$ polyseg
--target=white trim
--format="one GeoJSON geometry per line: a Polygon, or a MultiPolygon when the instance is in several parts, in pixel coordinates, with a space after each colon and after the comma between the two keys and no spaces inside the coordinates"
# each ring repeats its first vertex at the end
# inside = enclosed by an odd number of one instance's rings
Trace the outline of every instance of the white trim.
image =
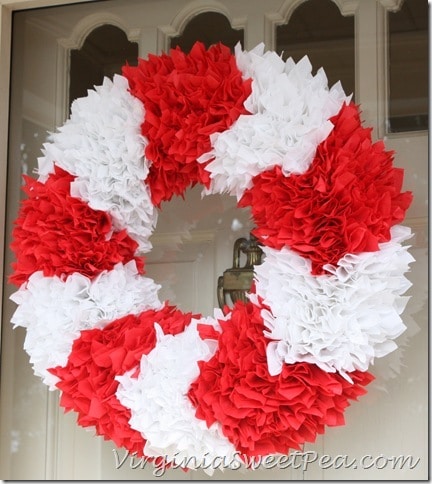
{"type": "MultiPolygon", "coordinates": [[[[299,6],[308,0],[285,0],[283,4],[280,8],[278,13],[280,17],[284,19],[283,21],[284,23],[288,22],[294,12],[299,6]]],[[[360,0],[331,0],[338,8],[342,16],[352,16],[357,12],[360,0]]]]}
{"type": "Polygon", "coordinates": [[[81,49],[87,37],[94,29],[107,24],[115,26],[121,29],[126,35],[129,41],[134,42],[139,42],[141,31],[141,29],[135,28],[131,28],[125,24],[122,18],[109,12],[99,12],[88,15],[79,21],[74,28],[71,35],[67,38],[59,38],[58,43],[65,49],[81,49]]]}
{"type": "MultiPolygon", "coordinates": [[[[296,9],[308,0],[285,0],[284,2],[277,12],[269,12],[264,15],[264,20],[265,24],[264,31],[264,44],[270,49],[276,50],[276,27],[288,23],[296,9]]],[[[354,16],[358,10],[359,0],[331,0],[338,8],[342,16],[354,16]]]]}
{"type": "Polygon", "coordinates": [[[81,3],[89,3],[95,0],[74,0],[70,1],[66,0],[0,0],[0,6],[3,6],[12,12],[13,11],[25,10],[37,8],[50,7],[63,5],[67,5],[81,3]]]}
{"type": "Polygon", "coordinates": [[[377,117],[376,121],[377,125],[377,135],[379,138],[383,138],[387,132],[386,124],[388,107],[388,95],[389,97],[387,77],[388,79],[388,30],[387,13],[382,1],[377,6],[376,18],[377,26],[377,43],[376,47],[377,51],[377,71],[376,75],[377,89],[377,117]]]}
{"type": "MultiPolygon", "coordinates": [[[[0,4],[0,192],[2,195],[0,199],[0,226],[4,229],[6,222],[6,209],[7,177],[8,144],[9,122],[9,107],[10,85],[11,53],[12,19],[12,10],[0,4]]],[[[0,269],[2,274],[4,274],[4,263],[5,233],[0,240],[0,269]]],[[[0,290],[3,295],[3,276],[0,281],[0,290]]],[[[3,299],[0,303],[0,309],[2,315],[3,313],[3,299]]],[[[1,333],[0,335],[0,344],[1,342],[1,333]]]]}
{"type": "MultiPolygon", "coordinates": [[[[59,38],[57,49],[57,65],[56,88],[55,102],[56,108],[56,126],[64,123],[67,118],[68,113],[70,77],[68,74],[70,70],[70,51],[74,49],[81,49],[86,39],[91,32],[97,28],[107,24],[117,27],[124,32],[129,41],[138,43],[141,35],[141,29],[137,28],[130,28],[120,17],[109,12],[99,12],[88,15],[79,21],[75,26],[70,36],[66,38],[59,38]]],[[[42,27],[46,29],[50,28],[51,24],[38,22],[42,27]]]]}
{"type": "Polygon", "coordinates": [[[59,396],[57,392],[48,392],[46,414],[47,423],[46,443],[46,449],[45,476],[46,480],[56,480],[58,475],[58,449],[59,445],[58,438],[58,429],[57,431],[60,410],[59,401],[59,396]]]}
{"type": "Polygon", "coordinates": [[[56,69],[55,92],[55,121],[57,127],[62,124],[67,120],[69,101],[69,96],[70,78],[69,74],[70,68],[70,51],[59,43],[57,45],[56,69]]]}
{"type": "Polygon", "coordinates": [[[355,15],[358,9],[359,4],[360,0],[332,0],[338,7],[340,11],[343,16],[351,16],[355,15]]]}
{"type": "Polygon", "coordinates": [[[171,23],[167,25],[159,26],[157,30],[157,52],[168,51],[170,38],[179,36],[192,18],[200,14],[210,12],[219,13],[227,18],[232,28],[236,30],[244,29],[246,42],[246,27],[247,21],[246,17],[232,17],[229,9],[223,4],[216,0],[194,0],[188,4],[174,17],[171,23]]]}
{"type": "Polygon", "coordinates": [[[156,233],[152,235],[151,239],[152,243],[159,245],[171,245],[173,241],[177,242],[178,241],[184,244],[188,244],[207,243],[215,241],[216,230],[211,230],[185,231],[181,231],[165,233],[156,233]]]}
{"type": "Polygon", "coordinates": [[[400,10],[405,0],[379,0],[380,3],[387,11],[396,12],[400,10]]]}
{"type": "Polygon", "coordinates": [[[378,133],[380,137],[397,138],[401,137],[405,138],[409,138],[413,135],[429,134],[427,130],[423,130],[407,132],[394,133],[388,130],[388,121],[390,118],[390,91],[389,68],[390,64],[389,55],[390,44],[389,39],[389,13],[397,13],[402,7],[405,0],[379,0],[381,15],[382,42],[383,48],[379,52],[383,58],[378,61],[379,68],[377,82],[378,80],[379,97],[382,101],[378,115],[378,133]]]}

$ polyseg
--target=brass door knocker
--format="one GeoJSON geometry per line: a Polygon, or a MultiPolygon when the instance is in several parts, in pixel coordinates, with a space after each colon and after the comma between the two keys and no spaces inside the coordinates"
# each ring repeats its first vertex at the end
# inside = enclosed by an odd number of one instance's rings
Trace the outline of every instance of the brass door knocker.
{"type": "Polygon", "coordinates": [[[233,253],[233,267],[224,271],[223,276],[219,276],[217,289],[218,303],[221,308],[229,304],[228,295],[232,304],[238,301],[246,302],[247,298],[246,294],[250,291],[254,274],[254,266],[262,263],[262,258],[263,252],[258,243],[256,237],[251,234],[249,239],[244,237],[237,239],[234,244],[233,253]],[[240,266],[242,253],[247,257],[244,266],[240,266]]]}

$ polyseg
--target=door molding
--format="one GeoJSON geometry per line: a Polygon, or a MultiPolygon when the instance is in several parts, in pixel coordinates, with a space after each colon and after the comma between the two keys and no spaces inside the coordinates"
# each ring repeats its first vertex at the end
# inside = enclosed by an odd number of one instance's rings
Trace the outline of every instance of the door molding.
{"type": "Polygon", "coordinates": [[[194,0],[179,11],[170,24],[159,26],[157,30],[157,47],[158,53],[169,50],[169,39],[181,35],[188,22],[194,17],[200,14],[210,12],[219,13],[225,16],[229,21],[232,28],[238,30],[243,29],[246,35],[247,16],[233,17],[228,7],[222,3],[216,0],[194,0]]]}
{"type": "Polygon", "coordinates": [[[123,18],[112,13],[103,11],[90,14],[80,20],[74,27],[71,35],[66,38],[59,38],[57,42],[57,64],[56,87],[56,126],[62,124],[67,118],[69,102],[69,91],[70,79],[69,75],[70,67],[70,51],[74,49],[81,49],[87,37],[94,29],[107,24],[117,27],[125,33],[129,41],[139,43],[141,33],[141,29],[137,28],[133,28],[126,23],[123,18]]]}

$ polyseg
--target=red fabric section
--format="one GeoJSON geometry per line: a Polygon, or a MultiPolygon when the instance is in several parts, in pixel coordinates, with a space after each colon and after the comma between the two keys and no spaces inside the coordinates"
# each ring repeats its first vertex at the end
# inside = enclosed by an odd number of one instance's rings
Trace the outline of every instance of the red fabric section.
{"type": "Polygon", "coordinates": [[[267,455],[275,453],[288,454],[290,449],[300,449],[303,443],[315,441],[317,434],[324,433],[324,426],[344,425],[343,413],[350,401],[366,393],[364,387],[374,379],[370,373],[354,372],[349,374],[355,384],[351,384],[337,373],[328,373],[311,364],[299,363],[284,366],[281,375],[271,376],[268,372],[266,354],[267,339],[263,335],[264,326],[260,313],[261,309],[253,304],[236,303],[229,321],[220,321],[222,329],[218,342],[218,350],[209,362],[200,362],[200,375],[191,386],[189,397],[197,409],[196,416],[206,421],[208,427],[216,421],[221,424],[223,433],[235,446],[239,452],[250,457],[267,455]]]}
{"type": "Polygon", "coordinates": [[[401,193],[404,170],[393,167],[393,153],[385,150],[382,142],[372,143],[370,129],[362,127],[358,107],[353,104],[343,107],[337,116],[330,118],[335,127],[328,138],[318,146],[315,158],[309,169],[303,174],[284,175],[279,166],[253,177],[253,188],[246,191],[239,204],[243,207],[250,206],[257,226],[254,233],[264,245],[279,249],[286,246],[312,261],[312,273],[316,275],[324,273],[323,266],[328,263],[335,264],[346,254],[374,251],[378,250],[378,244],[391,240],[390,228],[403,220],[412,199],[411,192],[401,193]]]}
{"type": "Polygon", "coordinates": [[[111,323],[103,329],[94,329],[82,331],[80,337],[74,341],[66,367],[57,367],[49,370],[61,380],[56,386],[62,391],[60,404],[67,411],[73,410],[78,413],[77,423],[84,427],[95,427],[97,434],[102,436],[107,440],[111,439],[119,447],[123,447],[142,456],[145,442],[141,434],[129,427],[130,410],[122,406],[115,394],[119,384],[114,378],[138,367],[142,354],[148,354],[156,344],[155,322],[160,325],[165,334],[179,334],[190,322],[193,315],[183,313],[174,307],[166,306],[160,310],[149,310],[137,315],[129,315],[111,323]]]}
{"type": "Polygon", "coordinates": [[[188,187],[199,183],[209,186],[209,176],[204,164],[197,163],[197,158],[211,149],[210,134],[227,130],[238,118],[241,114],[247,114],[243,104],[251,92],[251,80],[244,81],[229,48],[221,44],[215,45],[206,50],[203,43],[196,42],[188,54],[183,53],[179,48],[171,49],[169,55],[149,55],[148,60],[140,59],[137,67],[127,66],[123,67],[123,74],[129,81],[131,93],[143,102],[145,109],[145,119],[142,125],[142,132],[149,142],[145,152],[146,157],[151,161],[150,171],[147,181],[150,187],[153,203],[159,207],[162,201],[171,199],[173,195],[182,195],[188,187]]]}
{"type": "Polygon", "coordinates": [[[14,272],[10,277],[10,282],[19,285],[26,281],[35,271],[43,271],[44,276],[62,276],[77,272],[91,278],[106,270],[110,270],[119,262],[125,263],[135,259],[139,271],[143,273],[144,259],[133,256],[139,244],[130,238],[125,230],[114,232],[109,214],[102,211],[91,209],[87,203],[70,195],[70,185],[75,177],[58,167],[54,171],[44,184],[26,176],[24,191],[28,197],[22,202],[12,235],[11,249],[16,253],[16,262],[12,264],[14,272]]]}

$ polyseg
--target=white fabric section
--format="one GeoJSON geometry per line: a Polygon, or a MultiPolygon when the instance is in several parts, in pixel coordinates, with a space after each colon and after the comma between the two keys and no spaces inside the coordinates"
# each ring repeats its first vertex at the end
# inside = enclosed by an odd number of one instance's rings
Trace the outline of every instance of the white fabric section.
{"type": "Polygon", "coordinates": [[[199,158],[200,163],[212,160],[206,167],[211,175],[210,193],[228,193],[240,199],[245,189],[250,188],[252,177],[277,165],[281,166],[285,175],[292,173],[303,173],[309,166],[313,159],[317,147],[331,132],[333,125],[328,119],[339,112],[344,102],[349,102],[350,98],[346,96],[339,82],[329,89],[327,78],[322,68],[313,77],[311,64],[306,56],[296,64],[290,57],[285,63],[275,52],[264,52],[264,45],[260,44],[250,52],[244,51],[237,45],[235,53],[238,66],[245,78],[252,78],[252,93],[246,101],[245,106],[252,115],[241,115],[229,130],[211,136],[212,150],[199,158]]]}
{"type": "Polygon", "coordinates": [[[187,396],[190,385],[199,375],[198,361],[210,359],[216,349],[217,341],[201,340],[197,330],[197,322],[202,324],[204,321],[193,320],[184,332],[177,335],[164,335],[160,327],[155,323],[157,334],[157,343],[155,348],[141,359],[140,372],[137,378],[131,376],[135,370],[116,378],[120,383],[116,395],[123,406],[130,408],[132,416],[130,420],[131,427],[142,433],[147,442],[143,452],[149,456],[165,456],[168,462],[174,463],[178,466],[195,468],[199,465],[208,466],[209,470],[217,457],[226,456],[227,463],[231,461],[238,466],[238,460],[235,460],[235,448],[222,433],[217,422],[208,428],[205,421],[195,418],[195,409],[187,396]]]}
{"type": "Polygon", "coordinates": [[[375,358],[385,356],[397,347],[394,341],[406,328],[400,317],[409,298],[402,296],[411,285],[404,273],[409,270],[409,264],[415,260],[408,252],[409,247],[400,245],[412,235],[408,227],[396,226],[392,230],[392,240],[380,245],[380,251],[343,256],[336,267],[328,265],[324,267],[332,274],[317,276],[310,275],[311,262],[286,248],[279,251],[264,247],[265,259],[262,265],[256,267],[256,292],[272,310],[263,309],[262,314],[266,328],[265,335],[274,340],[268,344],[267,353],[270,374],[279,374],[283,364],[303,361],[316,364],[325,371],[332,372],[337,371],[343,374],[355,370],[366,371],[375,358]]]}
{"type": "Polygon", "coordinates": [[[159,309],[161,305],[157,293],[160,287],[151,279],[143,277],[137,273],[135,262],[131,261],[127,265],[117,264],[113,270],[103,272],[93,281],[77,272],[62,280],[58,277],[44,277],[42,272],[37,272],[10,297],[18,306],[11,320],[14,325],[27,328],[24,348],[30,356],[30,360],[36,375],[42,377],[44,382],[53,390],[58,379],[46,370],[53,367],[66,365],[73,342],[79,335],[81,330],[104,327],[110,322],[128,314],[138,314],[147,309],[159,309]]]}
{"type": "Polygon", "coordinates": [[[55,164],[77,177],[71,186],[71,195],[88,202],[91,208],[108,212],[112,217],[115,229],[126,229],[131,237],[138,242],[141,252],[147,252],[152,248],[149,239],[156,224],[157,212],[151,201],[149,189],[144,182],[148,174],[148,162],[144,156],[146,141],[141,134],[141,124],[144,119],[144,108],[141,102],[128,92],[128,82],[124,77],[116,75],[112,81],[106,78],[102,85],[88,91],[88,96],[73,101],[70,118],[56,132],[50,135],[49,142],[44,144],[44,156],[38,159],[39,165],[38,172],[40,181],[44,182],[49,174],[53,172],[55,164]]]}

